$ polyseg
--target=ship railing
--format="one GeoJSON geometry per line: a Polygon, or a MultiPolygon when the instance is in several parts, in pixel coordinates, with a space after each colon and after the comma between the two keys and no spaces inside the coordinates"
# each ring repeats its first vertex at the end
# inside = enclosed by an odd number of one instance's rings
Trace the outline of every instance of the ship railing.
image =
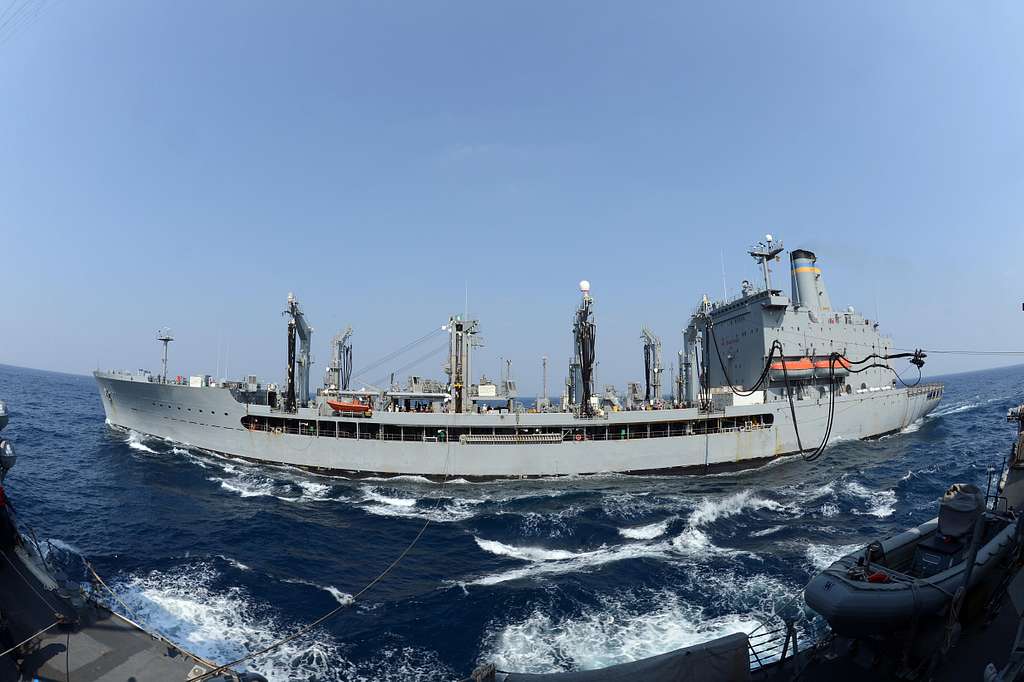
{"type": "Polygon", "coordinates": [[[802,620],[801,616],[782,618],[777,614],[762,621],[760,625],[748,633],[748,644],[749,666],[751,671],[756,671],[770,664],[781,662],[796,655],[798,650],[798,643],[796,623],[802,620]]]}
{"type": "Polygon", "coordinates": [[[251,431],[333,438],[355,438],[367,440],[444,443],[450,441],[471,444],[498,443],[543,443],[597,441],[621,441],[673,437],[752,432],[771,428],[772,422],[770,415],[759,415],[757,419],[736,422],[733,418],[717,418],[643,423],[566,426],[554,431],[523,428],[517,432],[501,429],[491,430],[485,427],[462,428],[379,424],[371,422],[362,422],[357,430],[354,423],[319,419],[284,418],[272,415],[268,417],[248,416],[243,419],[243,426],[251,431]]]}

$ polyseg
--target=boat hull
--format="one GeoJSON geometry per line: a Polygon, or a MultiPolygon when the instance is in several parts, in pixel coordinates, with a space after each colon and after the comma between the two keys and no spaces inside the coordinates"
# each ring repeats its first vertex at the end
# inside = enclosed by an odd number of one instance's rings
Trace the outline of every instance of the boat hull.
{"type": "MultiPolygon", "coordinates": [[[[227,389],[166,384],[97,371],[95,375],[109,424],[225,455],[263,462],[295,466],[328,473],[384,475],[419,475],[436,478],[496,479],[608,473],[708,472],[727,468],[748,467],[798,450],[787,401],[728,407],[709,416],[690,409],[611,413],[606,419],[580,419],[561,413],[513,414],[458,414],[374,412],[373,417],[335,417],[302,407],[288,422],[313,426],[311,432],[246,428],[247,419],[270,423],[283,417],[266,406],[238,403],[227,389]],[[471,430],[523,433],[512,437],[442,439],[430,434],[471,430]],[[530,431],[569,433],[568,437],[551,441],[530,437],[530,431]],[[693,433],[666,430],[664,434],[660,425],[693,423],[693,433]],[[358,422],[359,437],[338,437],[344,429],[358,422]],[[707,423],[737,423],[737,428],[705,429],[707,423]],[[748,419],[765,420],[755,429],[742,426],[748,419]],[[324,437],[319,427],[331,425],[335,435],[324,437]],[[365,435],[369,427],[380,429],[376,437],[365,435]],[[384,431],[397,432],[402,438],[385,437],[384,431]],[[652,424],[645,434],[640,425],[652,424]]],[[[941,387],[930,386],[837,396],[832,440],[871,438],[900,430],[930,412],[941,398],[941,387]]],[[[809,447],[820,441],[827,421],[828,397],[797,401],[796,409],[802,442],[809,447]]]]}
{"type": "MultiPolygon", "coordinates": [[[[911,626],[915,618],[928,617],[942,611],[963,583],[966,561],[931,577],[913,580],[876,583],[848,578],[847,572],[863,554],[863,549],[838,560],[812,580],[805,589],[805,599],[808,606],[827,620],[834,633],[850,637],[868,637],[903,630],[911,626]]],[[[1016,526],[1015,522],[1009,524],[978,550],[968,589],[975,588],[988,577],[1013,545],[1016,526]]],[[[917,542],[937,529],[937,518],[886,540],[882,544],[887,554],[909,543],[917,542]]]]}

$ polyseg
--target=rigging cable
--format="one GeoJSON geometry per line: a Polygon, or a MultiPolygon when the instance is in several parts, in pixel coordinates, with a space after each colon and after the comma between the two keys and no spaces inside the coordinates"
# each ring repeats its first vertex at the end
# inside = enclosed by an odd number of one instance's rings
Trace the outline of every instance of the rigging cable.
{"type": "Polygon", "coordinates": [[[442,328],[437,328],[392,352],[365,366],[353,374],[351,378],[354,379],[367,373],[394,359],[424,342],[441,332],[442,328]]]}
{"type": "Polygon", "coordinates": [[[30,636],[14,646],[1,653],[0,654],[0,659],[13,652],[22,646],[42,635],[51,629],[61,624],[62,621],[59,620],[54,622],[30,636]]]}
{"type": "MultiPolygon", "coordinates": [[[[438,347],[415,359],[390,373],[396,375],[418,365],[434,356],[439,354],[449,348],[448,342],[438,347]]],[[[383,385],[389,380],[389,375],[385,376],[377,380],[376,384],[369,384],[378,386],[383,385]]]]}

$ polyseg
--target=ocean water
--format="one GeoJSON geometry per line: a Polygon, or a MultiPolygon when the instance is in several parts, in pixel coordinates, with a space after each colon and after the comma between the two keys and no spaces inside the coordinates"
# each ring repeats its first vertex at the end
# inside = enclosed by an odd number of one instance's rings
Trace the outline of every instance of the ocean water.
{"type": "Polygon", "coordinates": [[[436,484],[417,479],[349,480],[231,461],[107,426],[92,378],[0,366],[0,393],[13,413],[4,435],[16,444],[20,460],[5,484],[24,524],[29,524],[57,562],[84,581],[81,557],[87,557],[141,622],[208,658],[226,661],[292,632],[360,589],[401,552],[428,518],[434,521],[401,566],[353,606],[309,634],[250,664],[272,680],[451,680],[467,675],[478,662],[493,661],[501,668],[536,672],[593,668],[655,654],[759,623],[821,568],[851,549],[932,517],[946,485],[960,480],[985,486],[986,470],[1001,465],[1014,436],[1005,411],[1024,400],[1024,366],[945,377],[946,395],[936,412],[898,434],[867,442],[839,442],[814,464],[792,457],[755,470],[711,476],[638,477],[606,476],[524,482],[436,484]]]}

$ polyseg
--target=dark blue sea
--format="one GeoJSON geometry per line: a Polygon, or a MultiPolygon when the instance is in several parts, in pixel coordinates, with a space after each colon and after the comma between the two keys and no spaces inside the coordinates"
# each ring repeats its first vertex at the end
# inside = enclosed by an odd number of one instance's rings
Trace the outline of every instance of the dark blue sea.
{"type": "Polygon", "coordinates": [[[0,366],[0,396],[8,401],[13,417],[4,435],[16,444],[20,460],[5,484],[23,524],[31,527],[56,560],[84,582],[84,555],[143,623],[208,658],[226,661],[290,633],[355,593],[404,549],[428,517],[433,521],[417,546],[391,575],[340,616],[251,665],[272,680],[447,680],[467,675],[478,661],[495,661],[500,668],[539,671],[591,668],[651,655],[741,628],[750,628],[830,561],[851,549],[932,517],[945,486],[959,480],[985,485],[987,468],[1000,466],[1014,438],[1005,411],[1024,400],[1024,366],[944,377],[946,395],[936,412],[900,433],[871,442],[837,442],[814,464],[790,458],[757,470],[706,477],[602,477],[524,482],[435,484],[420,480],[346,480],[230,461],[106,426],[94,381],[87,377],[0,366]]]}

